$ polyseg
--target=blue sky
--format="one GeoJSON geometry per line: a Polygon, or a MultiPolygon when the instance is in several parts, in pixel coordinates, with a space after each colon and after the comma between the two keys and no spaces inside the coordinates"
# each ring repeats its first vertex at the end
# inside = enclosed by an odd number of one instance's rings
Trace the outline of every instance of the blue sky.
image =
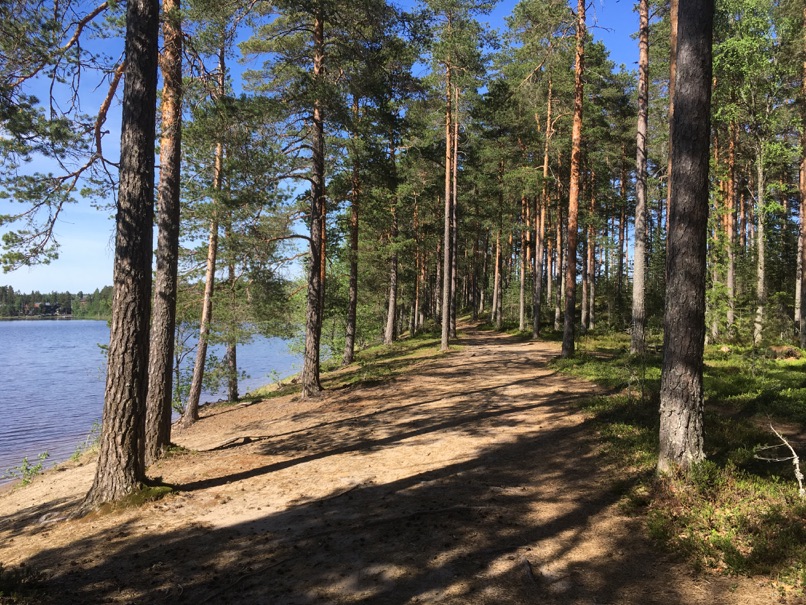
{"type": "MultiPolygon", "coordinates": [[[[89,292],[112,283],[114,223],[110,213],[95,209],[85,200],[67,207],[56,231],[61,246],[60,257],[49,265],[26,268],[0,275],[0,285],[9,285],[22,292],[38,290],[44,292],[56,291],[89,292]]],[[[635,69],[638,53],[637,44],[631,37],[638,27],[634,4],[623,0],[593,0],[587,12],[588,25],[594,38],[603,41],[610,51],[611,59],[617,65],[624,64],[628,70],[635,69]]],[[[497,5],[487,21],[494,28],[503,28],[505,19],[516,4],[516,0],[505,0],[497,5]]],[[[119,122],[120,105],[115,103],[110,110],[108,126],[112,131],[106,139],[105,148],[109,150],[117,147],[115,130],[119,122]]],[[[0,214],[12,209],[9,201],[0,201],[0,214]]],[[[85,105],[88,112],[93,103],[89,100],[85,105]]],[[[94,91],[93,96],[102,97],[102,92],[94,91]]]]}

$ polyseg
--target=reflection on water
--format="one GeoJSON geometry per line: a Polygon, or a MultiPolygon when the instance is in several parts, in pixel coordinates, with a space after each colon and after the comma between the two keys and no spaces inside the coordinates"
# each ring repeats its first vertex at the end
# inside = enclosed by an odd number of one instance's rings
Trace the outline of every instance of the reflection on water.
{"type": "MultiPolygon", "coordinates": [[[[100,345],[108,342],[109,332],[105,321],[75,320],[39,320],[35,321],[0,321],[0,476],[6,469],[19,466],[24,456],[34,463],[41,452],[49,451],[48,465],[70,458],[102,415],[105,368],[105,359],[100,345]]],[[[286,376],[298,371],[299,356],[289,352],[285,340],[257,337],[251,343],[239,346],[238,357],[240,369],[250,376],[239,383],[241,393],[270,382],[273,375],[286,376]]],[[[223,393],[202,394],[202,402],[219,400],[223,393]]],[[[215,351],[221,357],[224,351],[215,351]]]]}

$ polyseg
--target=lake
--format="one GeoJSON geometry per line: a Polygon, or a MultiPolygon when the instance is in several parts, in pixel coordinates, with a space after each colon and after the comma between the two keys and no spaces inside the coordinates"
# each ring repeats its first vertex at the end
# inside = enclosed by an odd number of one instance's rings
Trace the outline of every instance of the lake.
{"type": "MultiPolygon", "coordinates": [[[[24,456],[34,463],[41,452],[49,452],[47,466],[68,459],[102,416],[105,381],[105,357],[99,345],[109,343],[109,330],[106,321],[64,320],[0,321],[0,477],[10,468],[19,466],[24,456]]],[[[272,382],[274,376],[284,377],[299,371],[302,356],[289,352],[286,340],[257,337],[250,343],[238,347],[239,370],[246,372],[250,377],[241,381],[239,391],[243,394],[259,386],[272,382]]],[[[224,391],[217,393],[203,393],[201,402],[216,401],[224,397],[224,391]]],[[[224,351],[210,347],[220,358],[224,351]]]]}

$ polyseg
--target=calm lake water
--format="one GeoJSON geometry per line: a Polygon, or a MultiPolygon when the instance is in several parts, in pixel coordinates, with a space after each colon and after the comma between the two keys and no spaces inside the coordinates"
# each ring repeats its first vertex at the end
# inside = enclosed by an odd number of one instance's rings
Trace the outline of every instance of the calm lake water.
{"type": "MultiPolygon", "coordinates": [[[[91,431],[93,423],[101,420],[105,377],[105,358],[99,345],[108,343],[109,331],[106,321],[72,320],[37,320],[33,321],[0,321],[0,477],[9,468],[19,466],[24,456],[34,463],[39,454],[46,451],[50,454],[46,466],[68,459],[91,431]]],[[[271,382],[274,374],[284,377],[299,371],[301,364],[300,356],[289,351],[285,340],[256,337],[251,343],[238,347],[239,368],[250,377],[240,382],[240,393],[271,382]]],[[[223,397],[223,393],[203,393],[201,402],[216,401],[223,397]]],[[[223,356],[223,351],[215,350],[218,357],[223,356]]]]}

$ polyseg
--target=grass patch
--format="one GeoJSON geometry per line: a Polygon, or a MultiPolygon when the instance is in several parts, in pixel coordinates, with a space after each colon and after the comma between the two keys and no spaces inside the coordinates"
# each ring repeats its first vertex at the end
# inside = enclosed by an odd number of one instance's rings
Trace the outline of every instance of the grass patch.
{"type": "Polygon", "coordinates": [[[657,459],[658,411],[661,355],[653,346],[644,358],[629,355],[627,336],[586,337],[576,358],[552,362],[561,371],[597,382],[610,390],[610,394],[588,399],[583,406],[594,419],[607,457],[620,468],[641,478],[622,500],[632,510],[644,510],[649,534],[688,558],[696,568],[731,574],[765,576],[777,582],[783,594],[800,595],[806,594],[806,499],[799,497],[791,462],[769,463],[755,458],[762,448],[780,443],[768,428],[770,422],[800,429],[806,420],[806,358],[781,359],[760,350],[707,348],[705,362],[706,415],[705,420],[707,460],[685,475],[657,477],[654,472],[657,459]]]}
{"type": "MultiPolygon", "coordinates": [[[[343,366],[337,358],[321,362],[321,383],[325,390],[364,386],[370,386],[388,381],[407,372],[415,364],[423,360],[440,356],[441,334],[434,330],[420,332],[412,337],[402,338],[388,345],[378,344],[356,351],[353,363],[343,366]]],[[[300,390],[299,376],[294,376],[253,390],[241,399],[240,403],[247,401],[257,402],[261,400],[297,394],[300,390]]],[[[454,343],[450,345],[452,351],[459,350],[464,347],[454,343]]]]}
{"type": "MultiPolygon", "coordinates": [[[[441,340],[440,335],[432,333],[422,333],[410,338],[405,338],[386,345],[372,346],[357,352],[353,363],[343,367],[324,373],[322,377],[322,384],[325,389],[335,389],[359,386],[370,386],[389,381],[406,372],[415,364],[425,359],[441,356],[440,348],[441,340]]],[[[453,343],[450,350],[457,350],[462,347],[453,343]]]]}

